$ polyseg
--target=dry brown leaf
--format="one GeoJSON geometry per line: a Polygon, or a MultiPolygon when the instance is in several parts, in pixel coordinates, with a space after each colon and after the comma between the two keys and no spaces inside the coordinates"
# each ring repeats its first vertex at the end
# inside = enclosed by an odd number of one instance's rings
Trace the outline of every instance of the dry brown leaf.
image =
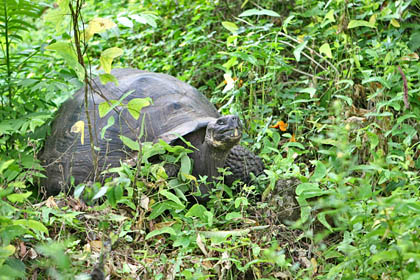
{"type": "Polygon", "coordinates": [[[208,256],[208,253],[206,249],[205,245],[202,240],[200,234],[197,234],[197,236],[196,241],[197,245],[205,256],[208,256]]]}
{"type": "Polygon", "coordinates": [[[143,194],[141,197],[140,204],[141,207],[147,211],[149,211],[149,204],[150,200],[147,196],[143,194]]]}
{"type": "Polygon", "coordinates": [[[90,241],[89,243],[92,250],[92,251],[99,252],[100,252],[103,245],[101,240],[92,240],[94,241],[90,241]]]}
{"type": "Polygon", "coordinates": [[[53,196],[50,196],[46,201],[46,206],[50,208],[58,208],[58,207],[55,201],[53,196]]]}

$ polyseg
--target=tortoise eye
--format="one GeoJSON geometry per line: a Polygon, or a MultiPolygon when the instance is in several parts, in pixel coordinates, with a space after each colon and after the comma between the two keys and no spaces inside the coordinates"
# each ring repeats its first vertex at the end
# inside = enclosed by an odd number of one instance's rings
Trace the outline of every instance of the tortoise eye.
{"type": "Polygon", "coordinates": [[[217,119],[217,124],[220,125],[224,125],[225,123],[225,121],[219,119],[218,121],[217,119]]]}

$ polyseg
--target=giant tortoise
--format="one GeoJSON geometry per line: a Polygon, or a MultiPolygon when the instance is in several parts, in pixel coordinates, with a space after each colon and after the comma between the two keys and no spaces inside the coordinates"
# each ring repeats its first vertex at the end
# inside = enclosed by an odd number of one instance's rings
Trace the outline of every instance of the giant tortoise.
{"type": "MultiPolygon", "coordinates": [[[[230,167],[232,174],[227,181],[231,182],[237,178],[248,182],[251,172],[258,174],[264,169],[261,160],[245,148],[237,145],[242,135],[240,121],[236,115],[221,116],[213,105],[195,88],[169,75],[154,73],[133,69],[115,69],[111,72],[118,80],[118,85],[111,82],[104,85],[97,79],[92,81],[94,94],[89,94],[88,103],[89,114],[92,124],[94,145],[99,148],[98,157],[98,170],[94,171],[88,128],[84,128],[84,144],[81,143],[80,134],[70,131],[74,124],[81,120],[87,125],[87,118],[85,112],[85,93],[83,88],[62,105],[52,126],[52,133],[47,139],[41,157],[46,170],[46,178],[43,184],[49,196],[68,189],[71,176],[73,176],[75,184],[99,178],[98,173],[110,167],[119,166],[121,161],[134,156],[120,139],[120,134],[135,140],[140,134],[140,130],[143,130],[141,141],[155,142],[161,139],[170,144],[183,144],[178,140],[181,136],[196,148],[190,155],[193,161],[193,176],[206,175],[211,180],[218,175],[218,167],[230,167]],[[130,93],[122,102],[126,103],[135,98],[152,98],[152,105],[142,108],[140,117],[137,121],[125,110],[112,110],[104,119],[98,116],[98,105],[106,100],[118,100],[126,93],[130,93]],[[101,136],[101,129],[106,126],[110,116],[115,117],[115,124],[108,128],[103,138],[101,136]]],[[[208,194],[209,188],[203,185],[199,187],[202,194],[208,194]]]]}

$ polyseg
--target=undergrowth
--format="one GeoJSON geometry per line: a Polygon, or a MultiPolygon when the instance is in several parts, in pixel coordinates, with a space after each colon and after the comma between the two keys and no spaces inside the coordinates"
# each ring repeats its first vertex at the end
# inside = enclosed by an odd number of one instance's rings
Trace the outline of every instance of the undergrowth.
{"type": "MultiPolygon", "coordinates": [[[[87,29],[91,21],[99,18],[106,28],[92,29],[91,37],[81,44],[86,70],[81,70],[72,52],[74,34],[66,8],[73,0],[50,1],[0,0],[0,7],[0,72],[0,279],[89,279],[89,273],[103,261],[105,273],[115,279],[420,279],[419,125],[420,109],[418,96],[420,31],[418,1],[317,1],[205,1],[147,1],[82,1],[79,30],[87,29]],[[136,168],[126,163],[110,171],[118,175],[103,182],[74,186],[74,192],[45,199],[39,181],[44,176],[38,157],[56,110],[82,84],[84,71],[95,76],[110,67],[130,67],[169,74],[189,83],[205,94],[223,114],[238,114],[246,129],[241,143],[264,159],[266,170],[249,185],[218,183],[207,204],[198,204],[191,195],[191,186],[203,179],[192,177],[188,149],[144,142],[136,168]],[[176,178],[167,178],[164,162],[179,164],[181,171],[176,178]],[[149,159],[159,153],[165,161],[157,164],[149,159]]],[[[113,77],[102,75],[105,80],[113,77]]]]}

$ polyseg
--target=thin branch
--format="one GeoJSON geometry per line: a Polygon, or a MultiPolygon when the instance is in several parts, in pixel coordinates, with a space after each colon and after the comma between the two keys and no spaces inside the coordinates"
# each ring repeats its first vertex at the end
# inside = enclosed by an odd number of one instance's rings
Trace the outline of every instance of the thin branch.
{"type": "MultiPolygon", "coordinates": [[[[337,68],[328,60],[319,53],[317,52],[313,49],[307,46],[304,47],[314,53],[328,64],[334,69],[337,74],[339,74],[339,72],[337,68]]],[[[291,36],[286,34],[282,32],[277,33],[297,43],[301,43],[299,41],[291,36]]]]}
{"type": "MultiPolygon", "coordinates": [[[[315,64],[321,68],[325,71],[327,71],[327,69],[320,64],[315,60],[304,52],[301,53],[315,64]]],[[[294,48],[297,47],[292,44],[288,42],[281,40],[279,40],[279,42],[294,48]]]]}

